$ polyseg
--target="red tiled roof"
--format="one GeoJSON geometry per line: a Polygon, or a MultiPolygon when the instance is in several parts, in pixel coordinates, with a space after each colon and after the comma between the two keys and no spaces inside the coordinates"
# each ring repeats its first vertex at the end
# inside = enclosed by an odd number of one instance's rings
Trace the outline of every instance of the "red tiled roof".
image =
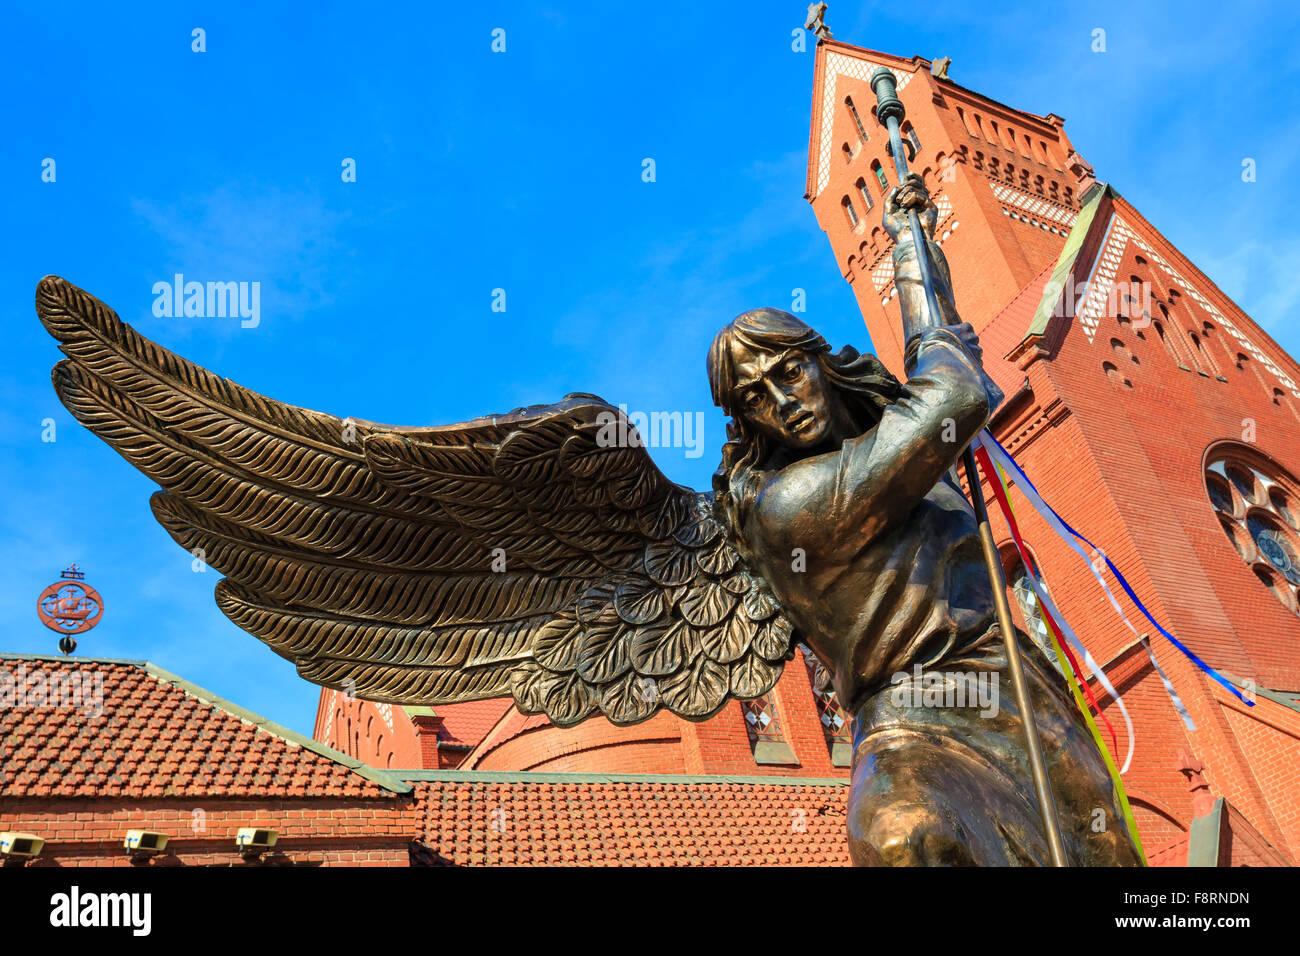
{"type": "Polygon", "coordinates": [[[407,787],[367,768],[354,769],[355,762],[144,662],[45,657],[37,655],[0,655],[0,797],[208,797],[213,796],[390,798],[407,787]],[[60,688],[84,688],[84,697],[69,695],[56,702],[49,692],[57,680],[60,688]],[[37,674],[43,689],[37,698],[37,674]]]}
{"type": "Polygon", "coordinates": [[[438,865],[848,865],[845,820],[847,783],[766,778],[652,776],[623,777],[592,774],[545,774],[445,771],[409,777],[414,784],[421,839],[413,853],[413,862],[438,865]]]}
{"type": "Polygon", "coordinates": [[[443,721],[439,731],[439,740],[449,743],[475,747],[497,723],[513,704],[512,698],[499,698],[454,704],[442,704],[432,709],[443,721]]]}
{"type": "Polygon", "coordinates": [[[550,722],[546,714],[524,715],[513,706],[513,700],[508,700],[507,708],[475,744],[474,748],[467,756],[461,768],[466,770],[473,769],[481,759],[501,744],[530,730],[548,725],[550,722]]]}

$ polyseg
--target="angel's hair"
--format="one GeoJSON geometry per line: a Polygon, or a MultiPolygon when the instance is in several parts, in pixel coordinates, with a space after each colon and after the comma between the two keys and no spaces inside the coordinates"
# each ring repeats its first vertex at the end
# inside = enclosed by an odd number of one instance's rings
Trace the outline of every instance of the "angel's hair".
{"type": "Polygon", "coordinates": [[[863,432],[877,423],[884,408],[902,395],[905,387],[872,355],[862,355],[849,345],[833,354],[825,338],[795,316],[774,308],[761,308],[742,313],[716,335],[709,351],[707,365],[713,400],[732,419],[727,428],[728,440],[722,448],[722,461],[713,478],[715,506],[733,530],[738,532],[758,487],[753,471],[762,467],[775,450],[772,441],[755,428],[731,406],[736,379],[733,349],[740,342],[755,350],[778,353],[794,348],[812,356],[821,368],[824,378],[845,405],[856,428],[863,432]]]}

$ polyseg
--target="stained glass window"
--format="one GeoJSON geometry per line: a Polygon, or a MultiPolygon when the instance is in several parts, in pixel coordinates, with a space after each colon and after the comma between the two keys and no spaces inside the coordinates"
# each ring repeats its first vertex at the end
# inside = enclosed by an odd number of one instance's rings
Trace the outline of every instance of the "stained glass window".
{"type": "Polygon", "coordinates": [[[1243,452],[1239,459],[1228,453],[1221,454],[1208,466],[1205,478],[1208,497],[1230,542],[1261,582],[1290,610],[1300,613],[1300,532],[1294,510],[1295,484],[1278,469],[1271,468],[1255,454],[1243,452]]]}
{"type": "Polygon", "coordinates": [[[827,687],[819,687],[818,663],[815,657],[805,648],[801,647],[818,711],[819,719],[827,745],[833,759],[839,757],[844,759],[836,761],[837,765],[846,765],[851,744],[852,718],[843,711],[834,690],[827,687]]]}
{"type": "MultiPolygon", "coordinates": [[[[1061,671],[1061,664],[1052,645],[1050,631],[1045,618],[1041,612],[1039,599],[1031,583],[1030,574],[1023,563],[1018,558],[1010,579],[1012,591],[1024,621],[1027,633],[1057,670],[1061,671]]],[[[1046,590],[1040,578],[1036,582],[1046,590]]]]}
{"type": "Polygon", "coordinates": [[[783,739],[774,699],[769,694],[744,703],[743,708],[747,731],[752,744],[771,739],[783,739]]]}

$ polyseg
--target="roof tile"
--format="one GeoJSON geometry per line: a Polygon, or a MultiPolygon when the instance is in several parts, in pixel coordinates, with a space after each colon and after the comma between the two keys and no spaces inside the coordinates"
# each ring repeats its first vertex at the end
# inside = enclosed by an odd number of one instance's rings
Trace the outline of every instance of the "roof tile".
{"type": "Polygon", "coordinates": [[[301,746],[289,748],[285,739],[212,701],[195,696],[203,690],[168,680],[142,663],[4,655],[0,664],[10,677],[6,684],[13,692],[39,672],[47,686],[94,688],[95,706],[56,700],[0,707],[0,739],[11,743],[0,754],[0,797],[49,796],[73,798],[111,795],[192,797],[213,795],[266,796],[262,775],[284,773],[305,778],[298,795],[371,798],[391,797],[391,791],[334,759],[301,746]]]}
{"type": "Polygon", "coordinates": [[[820,785],[797,785],[733,779],[685,782],[680,779],[582,780],[560,783],[530,779],[528,773],[510,774],[508,780],[487,782],[451,773],[414,782],[425,825],[420,842],[433,853],[420,856],[452,865],[798,865],[802,864],[849,865],[844,827],[848,787],[836,780],[820,785]],[[506,818],[493,814],[487,794],[498,796],[506,818]]]}

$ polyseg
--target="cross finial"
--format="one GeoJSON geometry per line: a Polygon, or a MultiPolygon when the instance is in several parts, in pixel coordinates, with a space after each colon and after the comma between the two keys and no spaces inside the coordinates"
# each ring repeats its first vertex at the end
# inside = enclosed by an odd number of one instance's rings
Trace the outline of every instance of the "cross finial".
{"type": "Polygon", "coordinates": [[[824,22],[824,16],[828,6],[826,2],[818,2],[808,5],[808,17],[804,28],[813,32],[819,40],[824,39],[833,39],[831,32],[824,22]]]}

